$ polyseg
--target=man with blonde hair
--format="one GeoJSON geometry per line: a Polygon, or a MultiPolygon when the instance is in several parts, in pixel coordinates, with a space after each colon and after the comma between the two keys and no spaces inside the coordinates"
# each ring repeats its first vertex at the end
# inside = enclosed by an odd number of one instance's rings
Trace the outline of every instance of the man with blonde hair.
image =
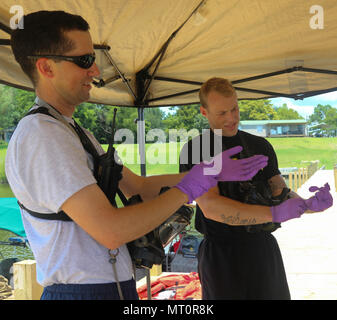
{"type": "Polygon", "coordinates": [[[279,227],[281,222],[300,217],[305,212],[322,211],[333,205],[328,183],[322,188],[313,187],[312,191],[318,191],[315,195],[307,200],[302,199],[288,189],[279,171],[277,157],[271,144],[265,139],[239,130],[240,115],[237,97],[234,87],[228,80],[221,78],[211,78],[202,85],[200,91],[200,113],[208,119],[210,129],[184,145],[180,157],[180,171],[190,170],[195,164],[233,146],[240,145],[243,149],[238,158],[242,159],[257,154],[265,154],[268,158],[268,163],[250,182],[220,182],[201,197],[196,199],[197,205],[195,224],[197,230],[204,235],[198,254],[198,267],[203,299],[291,299],[281,254],[277,242],[272,233],[279,227]]]}
{"type": "Polygon", "coordinates": [[[226,79],[214,77],[205,82],[201,87],[199,91],[199,97],[201,106],[205,107],[206,109],[208,105],[207,98],[208,94],[212,91],[215,91],[220,93],[224,96],[226,97],[230,97],[234,95],[236,95],[235,89],[230,81],[226,79]]]}

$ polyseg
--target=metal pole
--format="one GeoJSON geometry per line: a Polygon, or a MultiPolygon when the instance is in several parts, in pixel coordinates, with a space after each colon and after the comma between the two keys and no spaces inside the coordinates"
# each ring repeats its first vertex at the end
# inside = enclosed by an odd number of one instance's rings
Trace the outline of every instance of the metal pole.
{"type": "Polygon", "coordinates": [[[146,274],[147,290],[147,296],[148,300],[152,300],[151,285],[151,278],[150,269],[146,268],[145,271],[146,269],[146,274]]]}
{"type": "Polygon", "coordinates": [[[144,108],[138,106],[137,132],[137,141],[139,148],[140,164],[141,174],[142,176],[146,176],[146,166],[145,145],[145,127],[144,112],[144,108]]]}
{"type": "Polygon", "coordinates": [[[140,163],[141,175],[146,177],[146,168],[145,145],[145,131],[144,108],[144,95],[146,76],[145,72],[140,71],[136,75],[136,94],[134,103],[138,108],[137,131],[137,141],[139,148],[140,163]]]}

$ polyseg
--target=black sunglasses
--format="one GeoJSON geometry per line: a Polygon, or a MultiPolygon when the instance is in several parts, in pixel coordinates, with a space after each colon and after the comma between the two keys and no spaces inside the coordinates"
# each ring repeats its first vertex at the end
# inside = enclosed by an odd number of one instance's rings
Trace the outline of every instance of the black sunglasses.
{"type": "Polygon", "coordinates": [[[30,58],[38,58],[42,57],[46,58],[62,60],[68,61],[74,63],[81,68],[85,69],[89,69],[93,64],[95,61],[95,57],[96,59],[95,53],[91,53],[93,54],[87,54],[80,56],[72,56],[52,55],[31,55],[27,57],[30,58]]]}

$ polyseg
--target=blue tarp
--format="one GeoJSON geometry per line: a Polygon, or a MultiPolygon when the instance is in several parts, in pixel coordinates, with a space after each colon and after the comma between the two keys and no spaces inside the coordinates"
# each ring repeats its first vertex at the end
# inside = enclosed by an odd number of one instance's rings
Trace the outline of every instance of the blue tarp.
{"type": "Polygon", "coordinates": [[[8,230],[22,237],[26,237],[26,236],[23,225],[19,206],[16,198],[0,198],[0,229],[3,229],[8,230]]]}

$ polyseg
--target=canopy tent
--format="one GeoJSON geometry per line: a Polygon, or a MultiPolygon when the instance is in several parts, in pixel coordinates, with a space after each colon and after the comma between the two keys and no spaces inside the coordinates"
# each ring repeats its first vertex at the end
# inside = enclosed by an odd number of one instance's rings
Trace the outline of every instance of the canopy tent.
{"type": "Polygon", "coordinates": [[[0,229],[2,229],[10,231],[18,235],[18,236],[25,237],[26,235],[24,229],[19,206],[16,199],[14,198],[0,198],[0,229]]]}
{"type": "Polygon", "coordinates": [[[316,1],[310,0],[169,0],[162,1],[154,0],[74,0],[70,1],[58,0],[2,0],[0,6],[0,82],[32,91],[32,85],[15,61],[9,43],[11,24],[15,26],[17,16],[39,10],[62,10],[83,16],[90,25],[101,75],[91,93],[91,102],[110,105],[138,107],[139,119],[140,154],[142,174],[145,175],[144,132],[143,107],[170,106],[198,103],[198,92],[200,85],[210,77],[217,76],[228,78],[236,87],[239,99],[256,99],[282,96],[298,99],[321,93],[337,90],[337,4],[336,0],[324,0],[321,6],[316,6],[316,1]]]}
{"type": "Polygon", "coordinates": [[[15,18],[21,13],[11,6],[22,6],[24,15],[39,10],[62,10],[83,16],[90,24],[92,37],[97,49],[97,61],[101,71],[101,81],[97,80],[98,86],[92,90],[92,102],[114,105],[129,106],[158,106],[187,104],[199,102],[197,93],[201,83],[213,76],[227,77],[236,85],[239,99],[254,99],[280,96],[298,98],[336,90],[337,70],[337,2],[333,0],[324,0],[320,6],[315,6],[317,1],[305,0],[232,0],[228,1],[216,0],[167,0],[163,1],[153,0],[89,0],[85,1],[79,0],[66,1],[62,0],[2,0],[0,6],[0,82],[7,84],[29,89],[32,85],[14,60],[9,44],[10,21],[15,22],[15,18]]]}

